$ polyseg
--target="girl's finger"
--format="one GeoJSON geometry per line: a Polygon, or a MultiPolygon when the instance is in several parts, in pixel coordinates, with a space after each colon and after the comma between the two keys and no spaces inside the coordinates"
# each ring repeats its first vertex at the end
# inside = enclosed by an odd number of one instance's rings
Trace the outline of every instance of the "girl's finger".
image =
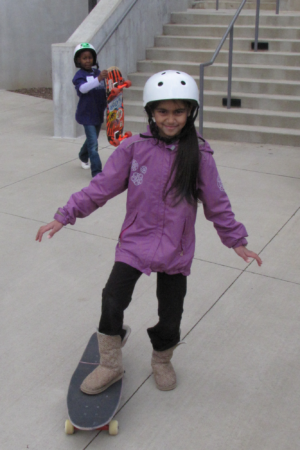
{"type": "Polygon", "coordinates": [[[251,251],[252,255],[251,257],[255,259],[260,267],[261,263],[262,265],[262,261],[260,257],[256,254],[252,252],[251,251]]]}
{"type": "Polygon", "coordinates": [[[37,241],[41,242],[43,234],[43,232],[41,228],[38,230],[38,232],[36,236],[36,241],[37,241]]]}

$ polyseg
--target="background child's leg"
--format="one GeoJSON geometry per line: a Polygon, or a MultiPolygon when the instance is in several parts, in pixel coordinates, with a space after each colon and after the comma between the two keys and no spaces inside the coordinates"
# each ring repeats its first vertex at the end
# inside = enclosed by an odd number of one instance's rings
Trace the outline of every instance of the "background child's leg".
{"type": "Polygon", "coordinates": [[[138,270],[122,262],[115,262],[112,271],[102,294],[102,313],[99,325],[99,332],[111,336],[120,335],[123,340],[125,332],[122,328],[124,315],[124,311],[128,306],[132,298],[132,294],[136,283],[142,273],[138,270]]]}
{"type": "Polygon", "coordinates": [[[153,327],[148,329],[147,331],[155,351],[163,351],[174,347],[180,340],[180,326],[183,309],[183,305],[187,287],[187,283],[186,276],[181,274],[169,275],[165,273],[157,273],[157,288],[158,308],[159,322],[153,327]]]}
{"type": "Polygon", "coordinates": [[[93,177],[102,171],[102,164],[99,156],[98,149],[98,137],[100,132],[101,126],[101,124],[97,126],[91,125],[85,125],[84,127],[87,139],[86,138],[86,143],[89,157],[91,165],[91,169],[92,177],[93,177]]]}
{"type": "Polygon", "coordinates": [[[81,148],[78,156],[81,162],[88,163],[88,154],[87,141],[86,139],[82,147],[81,148]]]}

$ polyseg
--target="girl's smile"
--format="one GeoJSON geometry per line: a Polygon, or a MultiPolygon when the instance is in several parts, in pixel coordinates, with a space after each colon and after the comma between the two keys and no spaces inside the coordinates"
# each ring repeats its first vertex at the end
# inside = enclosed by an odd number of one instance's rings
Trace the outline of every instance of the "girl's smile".
{"type": "Polygon", "coordinates": [[[190,108],[188,108],[185,102],[180,100],[168,100],[160,102],[153,112],[153,117],[159,130],[160,137],[171,138],[177,136],[181,131],[185,125],[188,117],[190,113],[190,108]]]}

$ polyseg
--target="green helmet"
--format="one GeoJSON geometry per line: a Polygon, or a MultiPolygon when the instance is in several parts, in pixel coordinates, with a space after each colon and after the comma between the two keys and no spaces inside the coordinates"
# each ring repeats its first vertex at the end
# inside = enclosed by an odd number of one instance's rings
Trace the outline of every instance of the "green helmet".
{"type": "Polygon", "coordinates": [[[79,56],[81,52],[88,50],[91,51],[91,52],[93,56],[93,65],[97,65],[97,56],[95,48],[90,44],[88,43],[82,43],[77,45],[74,51],[74,55],[73,55],[75,66],[79,68],[80,67],[76,61],[77,57],[79,56]]]}

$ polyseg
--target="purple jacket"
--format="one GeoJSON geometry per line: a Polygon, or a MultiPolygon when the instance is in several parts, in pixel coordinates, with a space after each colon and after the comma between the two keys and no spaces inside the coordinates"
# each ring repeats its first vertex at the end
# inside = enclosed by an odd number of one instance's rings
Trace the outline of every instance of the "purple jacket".
{"type": "MultiPolygon", "coordinates": [[[[184,200],[174,207],[169,197],[163,202],[163,191],[171,170],[177,148],[175,144],[168,144],[136,135],[123,141],[106,162],[103,172],[94,177],[89,186],[71,196],[66,206],[59,208],[54,218],[65,225],[75,223],[77,217],[84,218],[103,205],[110,199],[127,189],[127,213],[121,229],[117,246],[115,260],[126,263],[148,275],[152,272],[165,272],[169,274],[181,273],[189,276],[195,248],[195,226],[197,206],[191,206],[184,200]]],[[[228,197],[225,192],[216,167],[209,144],[199,140],[199,149],[201,153],[198,186],[199,198],[202,202],[206,218],[213,222],[223,244],[230,248],[247,244],[245,227],[235,220],[228,197]]]]}

